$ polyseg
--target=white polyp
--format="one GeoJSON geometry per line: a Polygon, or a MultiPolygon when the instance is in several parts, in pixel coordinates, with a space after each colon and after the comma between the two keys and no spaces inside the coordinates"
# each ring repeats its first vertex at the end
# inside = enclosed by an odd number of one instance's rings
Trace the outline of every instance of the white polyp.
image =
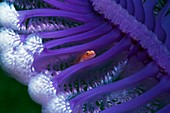
{"type": "Polygon", "coordinates": [[[1,49],[5,49],[5,50],[1,52],[1,57],[0,55],[1,63],[2,67],[9,73],[10,73],[12,77],[13,77],[22,83],[27,85],[29,82],[32,76],[36,74],[36,72],[34,72],[34,67],[33,69],[32,64],[34,60],[34,53],[40,53],[43,49],[42,39],[36,36],[32,35],[27,37],[26,41],[21,44],[20,39],[20,37],[11,30],[7,29],[3,30],[0,36],[0,47],[1,49]],[[13,48],[16,47],[17,45],[17,48],[13,48]],[[1,39],[2,36],[3,39],[1,39]],[[4,38],[4,42],[3,40],[4,38]]]}
{"type": "Polygon", "coordinates": [[[15,11],[14,5],[10,4],[6,2],[2,2],[1,4],[0,2],[0,23],[2,26],[18,30],[19,28],[19,23],[18,25],[19,21],[19,17],[18,19],[19,15],[16,10],[15,11]]]}
{"type": "Polygon", "coordinates": [[[1,53],[1,65],[3,69],[7,72],[11,74],[11,76],[15,78],[17,80],[23,84],[27,85],[29,82],[31,78],[31,77],[35,75],[35,73],[32,67],[31,66],[33,62],[34,59],[32,55],[31,55],[21,46],[16,49],[18,50],[14,50],[12,49],[1,53]]]}
{"type": "Polygon", "coordinates": [[[8,51],[8,49],[14,48],[20,45],[21,44],[21,40],[19,35],[15,33],[12,29],[2,28],[0,30],[0,51],[8,51]]]}
{"type": "Polygon", "coordinates": [[[28,51],[34,54],[34,53],[38,53],[42,52],[43,48],[42,38],[38,36],[34,35],[29,35],[26,39],[24,46],[28,51]]]}
{"type": "Polygon", "coordinates": [[[58,95],[54,98],[50,100],[47,104],[43,106],[42,111],[42,113],[72,113],[72,110],[71,110],[69,102],[67,102],[66,98],[68,97],[64,94],[60,94],[58,95]]]}
{"type": "Polygon", "coordinates": [[[34,77],[31,80],[28,86],[28,90],[31,97],[34,101],[42,105],[46,104],[48,101],[54,97],[55,97],[56,93],[56,89],[53,86],[53,84],[51,80],[52,79],[52,75],[51,75],[52,73],[47,71],[43,71],[45,72],[42,72],[38,74],[34,77]]]}

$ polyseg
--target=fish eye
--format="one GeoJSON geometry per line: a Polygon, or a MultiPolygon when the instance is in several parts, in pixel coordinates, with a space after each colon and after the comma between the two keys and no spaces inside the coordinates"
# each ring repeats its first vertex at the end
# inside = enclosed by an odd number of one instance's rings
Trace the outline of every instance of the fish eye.
{"type": "Polygon", "coordinates": [[[89,52],[86,52],[86,55],[89,55],[89,52]]]}

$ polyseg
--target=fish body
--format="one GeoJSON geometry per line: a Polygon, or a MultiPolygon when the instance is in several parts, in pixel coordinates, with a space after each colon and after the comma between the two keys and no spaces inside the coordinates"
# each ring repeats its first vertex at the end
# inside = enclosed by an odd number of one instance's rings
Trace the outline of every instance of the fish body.
{"type": "Polygon", "coordinates": [[[88,60],[89,60],[95,57],[96,55],[95,51],[91,50],[89,51],[87,51],[81,55],[80,55],[76,61],[78,63],[88,60]]]}

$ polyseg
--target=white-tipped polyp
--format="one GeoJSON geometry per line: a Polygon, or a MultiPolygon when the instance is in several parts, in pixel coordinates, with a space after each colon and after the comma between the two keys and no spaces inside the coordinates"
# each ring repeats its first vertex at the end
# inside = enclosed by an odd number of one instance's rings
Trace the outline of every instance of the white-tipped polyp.
{"type": "Polygon", "coordinates": [[[2,26],[18,30],[19,28],[19,23],[18,25],[19,21],[19,17],[18,19],[19,15],[16,10],[15,11],[14,5],[10,4],[6,2],[2,2],[1,4],[0,2],[0,23],[2,26]]]}
{"type": "Polygon", "coordinates": [[[42,72],[38,74],[34,77],[31,80],[28,86],[28,90],[31,97],[34,101],[42,105],[46,104],[50,99],[54,98],[56,94],[56,90],[53,86],[53,84],[51,80],[52,79],[52,75],[51,75],[52,73],[48,71],[43,71],[45,72],[42,72]]]}
{"type": "Polygon", "coordinates": [[[2,28],[0,30],[0,51],[7,51],[9,49],[14,48],[20,45],[21,44],[21,40],[19,35],[15,33],[12,29],[2,28]]]}
{"type": "Polygon", "coordinates": [[[72,110],[71,110],[69,102],[67,102],[66,97],[64,94],[59,94],[61,95],[58,95],[54,98],[50,100],[47,104],[48,105],[43,106],[42,111],[42,113],[72,113],[72,110]]]}
{"type": "Polygon", "coordinates": [[[0,58],[1,67],[7,72],[14,78],[23,84],[27,85],[32,77],[35,73],[32,67],[33,60],[34,60],[33,56],[28,53],[28,52],[21,46],[19,47],[15,50],[12,49],[1,53],[0,58]]]}
{"type": "Polygon", "coordinates": [[[33,54],[36,53],[41,53],[43,49],[43,47],[42,38],[36,35],[32,34],[30,35],[26,38],[26,40],[24,46],[25,48],[33,54]]]}

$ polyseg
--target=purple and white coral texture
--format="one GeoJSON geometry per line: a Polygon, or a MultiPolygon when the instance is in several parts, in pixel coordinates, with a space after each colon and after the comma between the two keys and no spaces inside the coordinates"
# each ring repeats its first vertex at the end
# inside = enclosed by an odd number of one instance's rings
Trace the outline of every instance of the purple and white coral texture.
{"type": "Polygon", "coordinates": [[[42,113],[131,113],[170,113],[170,0],[6,0],[0,3],[0,61],[1,67],[13,77],[21,83],[28,86],[28,92],[33,100],[42,106],[42,113]]]}

